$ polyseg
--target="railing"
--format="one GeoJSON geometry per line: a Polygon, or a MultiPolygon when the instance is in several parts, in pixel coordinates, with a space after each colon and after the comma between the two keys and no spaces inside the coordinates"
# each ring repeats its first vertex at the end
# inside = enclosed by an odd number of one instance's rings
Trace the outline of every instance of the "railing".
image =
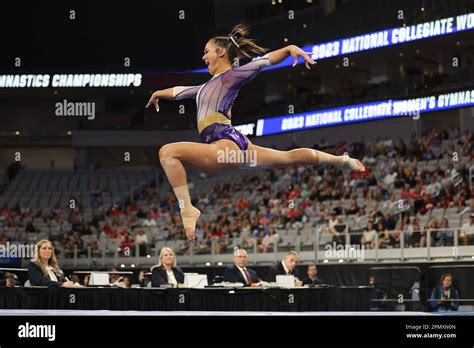
{"type": "MultiPolygon", "coordinates": [[[[335,263],[354,263],[395,261],[399,262],[416,261],[454,261],[474,259],[474,238],[468,239],[461,238],[462,228],[427,230],[414,231],[415,239],[407,239],[410,235],[402,232],[394,231],[388,232],[388,240],[376,233],[374,242],[363,246],[361,240],[364,232],[355,232],[345,233],[335,236],[319,228],[313,228],[310,234],[299,234],[291,232],[287,236],[282,235],[278,240],[269,247],[269,252],[259,252],[257,243],[251,242],[247,248],[250,264],[271,264],[282,258],[288,250],[294,250],[300,253],[300,262],[335,263]]],[[[61,265],[79,267],[106,267],[110,266],[135,267],[149,266],[157,263],[159,253],[162,247],[169,246],[177,252],[178,264],[190,266],[201,265],[209,266],[232,262],[234,248],[241,247],[243,239],[235,237],[230,240],[223,253],[217,253],[217,239],[211,240],[211,247],[208,253],[198,253],[197,246],[190,242],[187,249],[185,241],[159,241],[153,245],[136,245],[133,250],[121,250],[115,243],[108,250],[104,244],[97,250],[93,250],[89,247],[85,250],[78,250],[75,245],[72,258],[63,258],[63,251],[58,257],[61,265]],[[179,254],[184,250],[188,255],[179,254]]],[[[248,241],[255,240],[251,237],[248,241]]]]}

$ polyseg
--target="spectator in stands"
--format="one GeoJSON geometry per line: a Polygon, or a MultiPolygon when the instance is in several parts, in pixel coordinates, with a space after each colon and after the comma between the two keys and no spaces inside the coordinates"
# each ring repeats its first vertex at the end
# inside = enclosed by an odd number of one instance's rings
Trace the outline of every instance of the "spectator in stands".
{"type": "Polygon", "coordinates": [[[421,233],[422,232],[421,229],[419,218],[415,217],[411,226],[411,230],[412,232],[411,236],[412,246],[417,247],[420,245],[421,233]]]}
{"type": "Polygon", "coordinates": [[[332,210],[334,214],[340,216],[340,215],[344,215],[346,214],[345,209],[343,203],[343,201],[339,201],[336,206],[332,210]]]}
{"type": "Polygon", "coordinates": [[[394,230],[390,233],[391,237],[391,245],[395,248],[396,248],[400,247],[401,243],[401,235],[404,234],[406,228],[408,228],[409,227],[405,227],[405,223],[403,217],[402,218],[402,219],[397,222],[394,230]]]}
{"type": "Polygon", "coordinates": [[[413,235],[413,227],[411,223],[410,222],[410,216],[407,214],[403,214],[402,218],[402,222],[398,225],[398,227],[403,235],[404,241],[404,247],[412,247],[413,245],[412,237],[413,235]]]}
{"type": "Polygon", "coordinates": [[[254,270],[247,268],[248,262],[248,255],[246,249],[237,249],[234,253],[234,265],[230,266],[225,270],[224,275],[224,281],[234,283],[242,283],[247,286],[260,282],[260,280],[257,274],[254,270]]]}
{"type": "Polygon", "coordinates": [[[442,223],[441,229],[438,230],[436,237],[436,246],[452,246],[454,243],[454,230],[449,228],[449,221],[447,218],[443,218],[442,223]]]}
{"type": "Polygon", "coordinates": [[[297,251],[289,251],[284,257],[282,261],[270,267],[268,271],[267,278],[268,282],[276,282],[276,275],[293,275],[297,280],[296,285],[301,287],[302,283],[299,279],[299,275],[296,266],[298,262],[299,257],[297,251]]]}
{"type": "Polygon", "coordinates": [[[97,186],[96,188],[91,191],[91,207],[92,209],[96,209],[102,207],[103,203],[103,191],[97,186]]]}
{"type": "Polygon", "coordinates": [[[148,253],[148,238],[145,232],[142,228],[139,228],[135,237],[135,242],[139,247],[139,255],[142,256],[146,256],[148,253]]]}
{"type": "Polygon", "coordinates": [[[304,286],[305,285],[313,286],[317,285],[321,285],[326,284],[321,279],[317,277],[317,273],[318,273],[316,265],[312,263],[308,265],[307,272],[307,277],[304,278],[302,282],[304,286]]]}
{"type": "Polygon", "coordinates": [[[319,211],[319,215],[318,217],[314,222],[312,226],[316,228],[320,228],[322,226],[327,224],[327,221],[325,213],[323,210],[321,210],[319,211]]]}
{"type": "Polygon", "coordinates": [[[228,245],[229,245],[228,226],[226,225],[221,221],[216,226],[212,234],[212,239],[215,240],[215,247],[214,251],[218,256],[221,252],[226,250],[228,245]]]}
{"type": "Polygon", "coordinates": [[[387,229],[385,229],[383,223],[381,222],[380,221],[377,225],[378,240],[379,244],[379,248],[386,248],[390,243],[390,235],[387,229]]]}
{"type": "Polygon", "coordinates": [[[268,230],[268,234],[262,239],[260,244],[257,247],[260,252],[264,253],[268,252],[269,247],[270,248],[274,248],[275,246],[278,242],[279,237],[274,227],[272,225],[268,230]]]}
{"type": "Polygon", "coordinates": [[[126,256],[130,256],[134,254],[135,245],[128,234],[126,234],[121,244],[120,245],[120,251],[121,255],[126,256]]]}
{"type": "Polygon", "coordinates": [[[469,221],[463,224],[461,231],[460,236],[465,246],[466,245],[474,244],[474,213],[470,213],[469,217],[469,221]]]}
{"type": "Polygon", "coordinates": [[[439,228],[437,219],[433,216],[428,223],[425,228],[421,235],[420,243],[420,247],[424,247],[427,245],[428,239],[428,233],[429,231],[430,245],[433,245],[433,241],[435,241],[438,231],[439,228]]]}
{"type": "Polygon", "coordinates": [[[130,288],[131,286],[130,278],[128,277],[124,277],[123,282],[123,287],[126,288],[130,288]]]}
{"type": "Polygon", "coordinates": [[[352,199],[350,203],[350,205],[348,209],[346,209],[346,213],[349,215],[355,215],[359,213],[360,208],[359,208],[355,199],[352,199]]]}
{"type": "Polygon", "coordinates": [[[98,239],[96,234],[92,234],[94,235],[91,235],[87,246],[91,248],[91,256],[95,257],[96,256],[100,255],[100,244],[99,239],[98,239]]]}
{"type": "Polygon", "coordinates": [[[386,211],[383,215],[381,222],[383,223],[384,227],[384,229],[386,229],[390,231],[393,231],[395,228],[397,223],[395,219],[393,218],[392,214],[388,211],[386,211]]]}
{"type": "Polygon", "coordinates": [[[203,239],[199,240],[198,241],[198,248],[197,253],[200,254],[206,254],[211,252],[212,242],[212,234],[210,231],[206,231],[204,236],[203,239]]]}
{"type": "Polygon", "coordinates": [[[191,251],[191,243],[189,240],[185,239],[180,239],[176,248],[177,250],[176,254],[177,253],[179,255],[189,255],[191,251]]]}
{"type": "Polygon", "coordinates": [[[184,274],[177,266],[175,253],[171,248],[167,247],[163,247],[160,253],[159,260],[158,264],[152,267],[151,270],[152,274],[151,279],[153,287],[159,287],[164,284],[170,284],[174,287],[178,287],[179,285],[184,283],[184,274]]]}
{"type": "Polygon", "coordinates": [[[375,245],[377,236],[377,232],[374,227],[372,222],[369,222],[367,228],[363,233],[361,240],[361,244],[370,249],[371,249],[375,248],[375,245]]]}
{"type": "Polygon", "coordinates": [[[346,236],[348,232],[348,227],[344,220],[343,216],[339,215],[336,220],[331,227],[331,221],[329,227],[329,232],[332,234],[333,238],[333,242],[335,242],[338,244],[345,244],[346,240],[346,236]]]}
{"type": "MultiPolygon", "coordinates": [[[[142,226],[145,227],[156,227],[157,225],[155,218],[153,218],[151,217],[151,213],[149,213],[147,218],[144,219],[142,223],[142,226]]],[[[156,211],[156,208],[155,209],[156,211]]]]}
{"type": "Polygon", "coordinates": [[[433,289],[430,298],[430,305],[433,310],[437,312],[452,311],[457,311],[459,306],[459,292],[452,285],[453,279],[451,273],[446,273],[441,276],[441,283],[433,289]]]}
{"type": "Polygon", "coordinates": [[[28,232],[39,232],[35,227],[33,224],[32,219],[28,219],[26,224],[25,231],[28,232]]]}
{"type": "Polygon", "coordinates": [[[79,232],[75,231],[73,233],[72,239],[73,245],[73,249],[74,251],[74,246],[77,253],[77,255],[78,257],[85,256],[87,257],[88,252],[83,239],[79,232]]]}
{"type": "Polygon", "coordinates": [[[28,276],[31,286],[60,286],[64,287],[69,286],[80,286],[80,284],[70,281],[65,277],[63,272],[58,265],[54,251],[53,244],[48,240],[43,239],[38,242],[35,247],[35,254],[33,259],[28,266],[28,276]]]}

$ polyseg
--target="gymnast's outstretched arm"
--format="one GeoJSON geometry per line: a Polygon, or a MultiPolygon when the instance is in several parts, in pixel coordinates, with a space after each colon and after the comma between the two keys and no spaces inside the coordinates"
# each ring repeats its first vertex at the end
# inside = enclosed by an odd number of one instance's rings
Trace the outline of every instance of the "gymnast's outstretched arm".
{"type": "Polygon", "coordinates": [[[169,100],[177,100],[195,98],[199,90],[202,85],[198,85],[196,86],[179,86],[166,89],[162,90],[155,91],[150,98],[145,108],[147,108],[151,105],[154,104],[158,111],[159,110],[158,105],[159,98],[169,100]]]}
{"type": "Polygon", "coordinates": [[[268,54],[269,61],[271,65],[277,64],[286,59],[287,57],[292,56],[294,60],[294,66],[296,65],[300,56],[304,59],[306,68],[310,69],[310,65],[316,64],[315,62],[309,55],[296,45],[290,45],[274,51],[273,51],[268,54]]]}

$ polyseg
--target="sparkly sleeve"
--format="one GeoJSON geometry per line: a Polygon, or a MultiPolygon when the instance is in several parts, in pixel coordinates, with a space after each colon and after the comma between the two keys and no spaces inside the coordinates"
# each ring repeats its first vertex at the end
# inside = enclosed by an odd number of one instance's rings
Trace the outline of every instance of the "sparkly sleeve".
{"type": "Polygon", "coordinates": [[[195,86],[181,86],[173,87],[173,100],[190,99],[195,98],[199,90],[202,85],[199,85],[195,86]]]}
{"type": "Polygon", "coordinates": [[[222,80],[224,87],[229,88],[237,88],[241,87],[246,83],[254,79],[259,72],[263,68],[271,65],[267,54],[266,56],[256,58],[250,62],[244,65],[237,67],[232,68],[232,69],[223,75],[222,80]]]}

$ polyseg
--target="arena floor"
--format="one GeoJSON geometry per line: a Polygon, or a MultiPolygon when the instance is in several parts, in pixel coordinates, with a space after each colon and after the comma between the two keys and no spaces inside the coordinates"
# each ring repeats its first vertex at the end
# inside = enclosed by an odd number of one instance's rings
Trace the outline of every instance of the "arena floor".
{"type": "Polygon", "coordinates": [[[0,310],[0,316],[429,316],[450,315],[474,316],[474,312],[454,312],[438,313],[416,312],[372,312],[368,311],[354,312],[280,312],[250,312],[202,311],[122,311],[100,310],[27,310],[0,310]]]}

